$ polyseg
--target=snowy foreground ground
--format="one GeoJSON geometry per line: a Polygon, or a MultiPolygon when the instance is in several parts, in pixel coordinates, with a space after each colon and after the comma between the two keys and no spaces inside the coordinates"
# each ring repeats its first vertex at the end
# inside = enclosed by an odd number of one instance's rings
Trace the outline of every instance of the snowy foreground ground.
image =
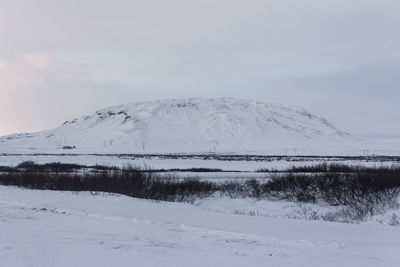
{"type": "Polygon", "coordinates": [[[159,202],[140,200],[118,195],[98,195],[94,196],[89,193],[79,193],[30,190],[0,186],[0,266],[139,266],[400,266],[400,228],[373,224],[344,224],[315,221],[281,219],[256,216],[235,215],[223,209],[219,210],[213,209],[211,204],[198,206],[188,204],[159,202]]]}

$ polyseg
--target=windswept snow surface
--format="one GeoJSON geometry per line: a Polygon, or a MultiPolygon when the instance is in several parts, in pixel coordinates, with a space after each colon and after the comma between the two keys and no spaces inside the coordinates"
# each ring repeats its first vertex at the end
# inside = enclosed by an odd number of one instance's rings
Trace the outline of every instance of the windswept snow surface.
{"type": "Polygon", "coordinates": [[[23,134],[16,134],[0,138],[0,152],[7,153],[38,153],[42,152],[55,153],[71,152],[76,153],[206,153],[212,152],[223,153],[256,153],[282,155],[286,154],[319,155],[344,155],[350,154],[359,155],[367,148],[363,140],[351,136],[335,127],[324,118],[314,115],[299,107],[228,98],[207,99],[201,98],[153,101],[121,105],[97,111],[93,114],[89,115],[66,122],[58,128],[37,133],[23,134]],[[77,147],[71,150],[62,150],[64,146],[77,147]]]}
{"type": "Polygon", "coordinates": [[[400,266],[400,232],[398,228],[373,225],[356,225],[309,221],[255,217],[219,212],[187,204],[159,202],[134,199],[117,195],[101,195],[93,196],[88,193],[78,193],[27,190],[0,186],[0,266],[14,267],[92,266],[253,266],[400,266]]]}

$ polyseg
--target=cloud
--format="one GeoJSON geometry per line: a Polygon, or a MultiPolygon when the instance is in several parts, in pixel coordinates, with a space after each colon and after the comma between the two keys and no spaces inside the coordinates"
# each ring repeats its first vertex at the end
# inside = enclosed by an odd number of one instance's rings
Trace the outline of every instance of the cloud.
{"type": "Polygon", "coordinates": [[[33,54],[22,56],[21,60],[22,62],[23,63],[34,68],[35,69],[48,69],[53,63],[54,65],[55,58],[47,54],[43,54],[39,53],[37,54],[33,54]]]}
{"type": "Polygon", "coordinates": [[[388,113],[399,115],[393,104],[400,95],[398,88],[400,73],[400,37],[398,33],[400,1],[391,0],[328,0],[324,1],[312,0],[218,0],[193,1],[189,0],[114,0],[63,0],[17,1],[5,0],[0,2],[0,111],[22,130],[36,130],[58,125],[60,121],[109,105],[140,100],[166,98],[231,96],[300,105],[326,116],[348,131],[398,131],[388,124],[376,127],[382,121],[375,114],[388,113]],[[367,110],[370,120],[360,118],[367,110]]]}
{"type": "Polygon", "coordinates": [[[111,82],[98,82],[92,78],[91,65],[85,63],[73,61],[67,61],[47,53],[33,53],[19,56],[7,61],[0,61],[0,114],[3,114],[1,120],[0,135],[17,131],[26,131],[39,130],[59,125],[64,120],[69,119],[73,116],[79,116],[102,105],[106,105],[113,100],[117,103],[123,99],[123,94],[119,92],[118,85],[111,82]]]}
{"type": "Polygon", "coordinates": [[[11,61],[2,61],[0,65],[0,88],[2,92],[6,91],[12,91],[16,90],[40,83],[38,75],[45,68],[49,66],[50,62],[48,56],[41,54],[36,54],[32,55],[27,55],[18,57],[11,61]]]}

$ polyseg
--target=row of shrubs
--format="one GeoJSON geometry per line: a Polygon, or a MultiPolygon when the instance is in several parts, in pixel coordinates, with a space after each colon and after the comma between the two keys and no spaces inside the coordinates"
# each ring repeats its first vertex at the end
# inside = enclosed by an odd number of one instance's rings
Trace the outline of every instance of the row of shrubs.
{"type": "Polygon", "coordinates": [[[375,173],[390,172],[395,171],[400,172],[400,168],[398,165],[386,166],[372,167],[368,167],[360,165],[350,165],[338,163],[329,163],[324,162],[319,164],[299,166],[293,166],[286,169],[281,170],[273,169],[260,169],[256,172],[277,173],[358,173],[362,172],[369,173],[375,173]]]}
{"type": "Polygon", "coordinates": [[[265,195],[276,199],[283,199],[297,202],[314,203],[321,201],[332,206],[344,206],[349,208],[358,216],[362,217],[368,214],[373,215],[388,208],[397,208],[400,194],[400,173],[397,169],[390,172],[378,172],[340,173],[327,173],[311,175],[287,174],[281,177],[275,177],[269,182],[263,185],[263,191],[265,195]]]}
{"type": "Polygon", "coordinates": [[[86,170],[90,169],[95,170],[118,170],[118,168],[111,166],[105,166],[99,165],[89,166],[77,164],[69,163],[63,163],[57,162],[41,164],[36,163],[32,161],[23,161],[14,167],[8,166],[0,166],[0,172],[40,172],[44,173],[53,172],[73,172],[81,170],[86,170]]]}
{"type": "Polygon", "coordinates": [[[25,172],[6,172],[0,173],[0,184],[17,186],[32,189],[75,191],[107,192],[123,194],[131,197],[170,201],[188,201],[194,198],[201,198],[209,195],[216,191],[215,185],[210,182],[191,179],[180,180],[171,178],[161,177],[151,172],[131,171],[122,172],[120,171],[111,171],[76,173],[56,173],[54,172],[48,173],[24,171],[25,172]]]}
{"type": "MultiPolygon", "coordinates": [[[[117,193],[139,198],[170,201],[194,201],[195,199],[209,197],[216,194],[233,198],[248,197],[260,199],[264,198],[293,201],[297,203],[312,203],[323,202],[332,206],[343,206],[351,209],[354,214],[360,218],[369,214],[373,215],[387,208],[397,208],[400,194],[400,168],[368,169],[362,169],[350,172],[321,172],[312,174],[292,173],[283,173],[275,174],[269,179],[264,181],[250,180],[245,182],[233,181],[218,183],[205,180],[176,178],[138,169],[110,169],[105,167],[99,171],[78,173],[64,171],[75,166],[58,164],[56,169],[53,165],[52,172],[33,170],[28,166],[19,166],[19,171],[0,172],[0,184],[18,186],[33,189],[104,192],[117,193]]],[[[40,168],[47,169],[42,164],[40,168]]]]}
{"type": "Polygon", "coordinates": [[[26,161],[19,163],[16,167],[6,166],[0,166],[0,172],[40,172],[67,172],[90,171],[113,171],[136,172],[196,172],[200,173],[205,172],[227,172],[223,170],[216,168],[197,168],[175,169],[155,169],[136,167],[138,166],[127,165],[122,168],[118,168],[114,166],[94,165],[89,166],[85,165],[68,163],[63,163],[57,162],[41,164],[36,163],[33,161],[26,161]]]}

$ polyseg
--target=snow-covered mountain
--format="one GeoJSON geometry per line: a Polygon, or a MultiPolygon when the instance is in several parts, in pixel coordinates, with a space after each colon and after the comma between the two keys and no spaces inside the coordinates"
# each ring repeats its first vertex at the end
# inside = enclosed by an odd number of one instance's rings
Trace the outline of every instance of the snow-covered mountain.
{"type": "Polygon", "coordinates": [[[97,111],[93,114],[65,122],[62,126],[51,130],[28,134],[16,134],[0,138],[0,152],[18,152],[27,151],[31,152],[72,153],[177,153],[220,152],[286,154],[335,154],[338,148],[346,148],[355,138],[335,127],[324,118],[314,115],[303,109],[295,106],[289,106],[229,98],[206,99],[202,98],[191,99],[151,101],[116,106],[97,111]]]}

